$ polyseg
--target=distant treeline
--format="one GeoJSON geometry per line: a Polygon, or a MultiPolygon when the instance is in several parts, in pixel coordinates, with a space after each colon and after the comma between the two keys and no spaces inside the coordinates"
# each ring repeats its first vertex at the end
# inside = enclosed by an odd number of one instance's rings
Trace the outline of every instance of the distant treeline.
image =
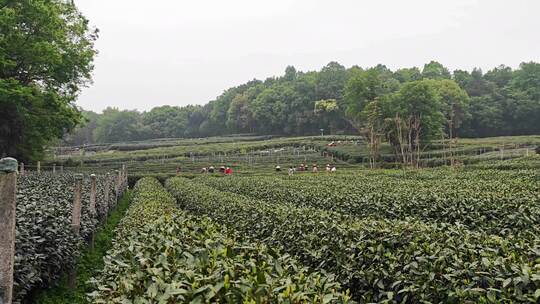
{"type": "MultiPolygon", "coordinates": [[[[229,89],[215,99],[204,105],[191,105],[182,107],[170,106],[156,107],[147,112],[142,112],[108,108],[101,114],[84,111],[87,123],[65,138],[66,143],[76,145],[99,142],[113,142],[162,138],[185,137],[203,137],[242,133],[286,135],[303,135],[320,134],[323,128],[325,134],[357,133],[367,127],[375,130],[374,115],[387,120],[401,115],[400,121],[423,117],[421,129],[433,128],[452,137],[480,137],[506,135],[540,134],[540,64],[534,62],[522,63],[517,71],[502,65],[484,73],[479,69],[468,71],[458,70],[451,72],[440,63],[433,61],[421,68],[404,68],[393,71],[382,65],[366,69],[356,66],[346,68],[336,62],[331,62],[319,71],[301,72],[291,66],[287,67],[283,76],[251,81],[229,89]],[[439,117],[428,111],[417,109],[409,113],[392,109],[418,102],[417,107],[422,105],[440,113],[439,117]],[[377,107],[365,108],[373,101],[381,101],[377,107]],[[402,103],[385,102],[399,99],[402,103]],[[444,92],[440,94],[431,94],[431,86],[434,92],[444,92]],[[383,113],[384,106],[392,108],[383,113]],[[435,119],[441,123],[434,124],[435,119]]],[[[429,132],[433,135],[439,136],[439,132],[429,132]]],[[[381,133],[386,128],[380,126],[381,133]]]]}

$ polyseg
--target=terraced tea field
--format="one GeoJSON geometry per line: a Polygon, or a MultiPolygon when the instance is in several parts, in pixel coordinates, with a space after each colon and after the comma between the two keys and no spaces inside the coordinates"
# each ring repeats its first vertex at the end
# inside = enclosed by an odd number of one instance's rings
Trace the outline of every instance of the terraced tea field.
{"type": "MultiPolygon", "coordinates": [[[[116,203],[116,176],[98,174],[95,212],[89,210],[89,176],[82,180],[82,208],[80,230],[75,234],[70,224],[75,176],[71,171],[107,172],[119,164],[114,160],[87,159],[92,166],[73,168],[64,174],[31,173],[19,178],[15,298],[23,303],[33,300],[37,303],[395,303],[538,303],[540,299],[540,185],[539,156],[532,155],[494,161],[489,160],[463,166],[422,169],[371,169],[334,159],[339,168],[338,172],[297,172],[291,175],[273,170],[276,154],[257,166],[250,166],[249,159],[236,168],[234,175],[198,173],[194,163],[178,175],[163,172],[178,160],[152,166],[146,160],[127,167],[134,185],[130,207],[115,229],[98,242],[102,253],[85,249],[91,236],[107,224],[109,209],[116,203]],[[73,267],[80,264],[82,251],[96,255],[99,261],[85,281],[79,282],[76,290],[66,287],[66,277],[73,267]],[[161,182],[153,177],[140,177],[154,173],[161,175],[161,182]],[[44,297],[35,297],[36,291],[43,291],[44,297]],[[51,294],[46,289],[59,284],[51,294]]],[[[298,153],[285,156],[288,149],[299,149],[287,143],[280,148],[266,146],[264,151],[281,149],[281,158],[291,163],[303,162],[298,153]]],[[[324,165],[329,157],[311,148],[301,152],[324,165]]],[[[240,162],[246,155],[228,155],[229,160],[240,162]]],[[[203,147],[222,143],[201,143],[203,147]]],[[[246,140],[245,145],[261,144],[246,140]]]]}
{"type": "Polygon", "coordinates": [[[369,171],[365,173],[329,174],[314,174],[290,177],[247,177],[199,178],[192,180],[174,178],[167,181],[167,189],[176,197],[179,206],[190,213],[209,218],[240,233],[244,238],[278,248],[289,254],[311,269],[333,274],[344,289],[351,293],[353,300],[364,303],[378,302],[417,303],[423,301],[434,303],[443,302],[537,302],[540,295],[540,247],[538,225],[540,221],[540,174],[536,171],[502,171],[488,170],[458,171],[437,169],[421,171],[369,171]]]}
{"type": "Polygon", "coordinates": [[[106,268],[96,280],[91,298],[99,303],[122,303],[120,299],[170,303],[195,301],[204,302],[266,302],[295,303],[303,302],[416,303],[467,303],[538,302],[540,294],[540,242],[538,230],[540,219],[540,173],[532,170],[513,171],[433,169],[417,171],[384,170],[330,174],[323,173],[289,176],[201,176],[194,179],[175,177],[168,180],[164,188],[155,180],[146,177],[137,183],[135,200],[116,237],[114,249],[106,259],[106,268]]]}
{"type": "MultiPolygon", "coordinates": [[[[363,137],[347,135],[331,136],[287,137],[258,136],[218,137],[195,139],[168,139],[77,147],[55,149],[47,160],[46,165],[63,165],[67,170],[82,172],[104,172],[118,168],[124,163],[129,164],[131,176],[164,175],[173,175],[179,165],[184,173],[196,174],[204,167],[232,166],[238,174],[271,172],[276,165],[286,168],[291,165],[297,166],[302,163],[310,165],[314,163],[323,166],[329,163],[335,164],[340,168],[365,168],[369,166],[369,149],[363,137]]],[[[478,139],[460,139],[449,149],[447,143],[434,141],[421,152],[421,167],[435,167],[450,164],[450,157],[466,165],[474,165],[479,167],[518,168],[540,168],[540,164],[534,150],[540,143],[540,136],[516,136],[478,139]]],[[[380,166],[391,168],[400,167],[399,160],[388,144],[382,144],[380,166]]]]}

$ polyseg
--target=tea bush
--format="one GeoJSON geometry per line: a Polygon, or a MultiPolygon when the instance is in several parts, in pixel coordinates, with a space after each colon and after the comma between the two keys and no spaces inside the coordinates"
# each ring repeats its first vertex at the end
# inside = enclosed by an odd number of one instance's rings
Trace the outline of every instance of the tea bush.
{"type": "Polygon", "coordinates": [[[215,189],[194,181],[180,178],[172,178],[167,181],[166,187],[177,199],[179,206],[193,214],[206,216],[233,229],[249,240],[261,240],[270,246],[279,248],[295,257],[306,266],[334,273],[340,282],[352,292],[353,299],[363,302],[430,303],[449,302],[453,303],[474,302],[537,302],[540,295],[540,247],[524,242],[511,242],[497,236],[471,231],[462,226],[442,223],[428,224],[411,220],[403,221],[380,219],[356,219],[316,208],[299,207],[282,201],[265,201],[215,189]]]}
{"type": "Polygon", "coordinates": [[[389,171],[383,174],[368,173],[303,175],[292,178],[271,177],[236,177],[224,179],[201,177],[198,181],[215,188],[273,202],[290,203],[300,207],[311,207],[332,211],[361,218],[392,219],[405,220],[409,218],[432,223],[445,223],[463,225],[472,230],[508,237],[514,236],[531,239],[540,235],[540,212],[539,197],[540,185],[537,181],[540,175],[532,170],[516,172],[504,172],[492,170],[479,170],[459,172],[448,170],[428,170],[421,173],[413,172],[404,174],[397,171],[389,171]]]}
{"type": "Polygon", "coordinates": [[[89,205],[89,194],[90,182],[88,178],[83,180],[81,222],[81,236],[74,234],[71,227],[71,217],[75,179],[74,174],[52,174],[48,173],[36,174],[30,173],[19,178],[17,188],[15,258],[14,271],[14,294],[15,302],[21,301],[35,288],[47,286],[57,280],[63,272],[73,265],[79,253],[79,247],[92,231],[96,229],[99,222],[106,216],[108,208],[114,204],[115,200],[112,177],[108,189],[105,189],[105,180],[108,176],[97,176],[96,214],[90,214],[89,205]],[[105,201],[105,191],[109,191],[109,202],[105,201]]]}
{"type": "Polygon", "coordinates": [[[143,178],[137,183],[132,205],[121,223],[112,249],[106,257],[103,272],[94,281],[96,291],[90,294],[90,302],[95,303],[204,303],[212,302],[223,303],[313,303],[348,302],[348,296],[338,292],[339,284],[335,283],[332,275],[325,273],[310,273],[292,258],[264,245],[253,242],[238,241],[233,233],[203,217],[197,218],[177,209],[175,199],[153,178],[143,178]]]}

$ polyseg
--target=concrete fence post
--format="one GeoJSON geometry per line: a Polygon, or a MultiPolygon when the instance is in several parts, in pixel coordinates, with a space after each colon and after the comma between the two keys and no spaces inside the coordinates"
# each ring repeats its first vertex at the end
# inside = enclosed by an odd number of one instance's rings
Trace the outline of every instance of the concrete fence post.
{"type": "Polygon", "coordinates": [[[95,174],[91,174],[90,177],[91,184],[90,185],[90,189],[89,202],[90,212],[93,212],[91,213],[96,214],[96,176],[95,174]]]}
{"type": "Polygon", "coordinates": [[[121,177],[121,182],[122,188],[121,186],[122,192],[123,192],[125,188],[126,174],[126,165],[124,164],[122,164],[121,177]]]}
{"type": "Polygon", "coordinates": [[[123,177],[124,175],[124,191],[128,188],[129,184],[127,183],[129,182],[128,177],[128,171],[127,164],[124,168],[123,177]]]}
{"type": "Polygon", "coordinates": [[[37,172],[38,174],[41,173],[41,163],[39,160],[37,163],[37,172]]]}
{"type": "Polygon", "coordinates": [[[120,187],[121,173],[119,170],[115,170],[115,192],[116,195],[115,206],[120,197],[120,187]]]}
{"type": "Polygon", "coordinates": [[[81,203],[82,181],[83,177],[82,174],[76,174],[75,177],[74,193],[73,197],[72,216],[72,229],[74,233],[79,234],[80,230],[81,208],[82,207],[81,203]]]}
{"type": "MultiPolygon", "coordinates": [[[[72,216],[72,222],[71,224],[73,232],[77,235],[81,234],[80,233],[80,229],[81,209],[82,205],[81,204],[82,180],[83,178],[82,174],[76,174],[75,177],[74,193],[73,197],[72,216]]],[[[69,273],[68,282],[69,286],[73,289],[76,288],[77,267],[74,264],[69,273]]]]}
{"type": "Polygon", "coordinates": [[[16,203],[17,170],[18,164],[16,160],[12,158],[4,158],[0,160],[0,258],[0,303],[11,304],[13,295],[13,278],[14,266],[15,244],[16,203]]]}
{"type": "MultiPolygon", "coordinates": [[[[104,199],[106,203],[106,208],[107,208],[106,212],[108,216],[110,205],[110,200],[109,196],[110,188],[110,173],[107,172],[106,175],[104,185],[104,199]]],[[[106,216],[105,218],[107,218],[106,216]]]]}
{"type": "Polygon", "coordinates": [[[64,167],[62,164],[60,167],[60,172],[63,173],[64,171],[64,167]]]}
{"type": "MultiPolygon", "coordinates": [[[[96,200],[96,175],[91,173],[90,178],[90,182],[91,182],[90,186],[89,203],[89,207],[91,216],[95,216],[97,219],[96,200]]],[[[93,251],[94,247],[94,233],[93,231],[90,235],[90,247],[93,251]]]]}
{"type": "Polygon", "coordinates": [[[25,174],[25,167],[23,162],[20,163],[20,167],[19,174],[22,176],[26,175],[25,174]]]}
{"type": "Polygon", "coordinates": [[[52,171],[53,174],[57,173],[56,172],[56,164],[53,164],[52,171]]]}

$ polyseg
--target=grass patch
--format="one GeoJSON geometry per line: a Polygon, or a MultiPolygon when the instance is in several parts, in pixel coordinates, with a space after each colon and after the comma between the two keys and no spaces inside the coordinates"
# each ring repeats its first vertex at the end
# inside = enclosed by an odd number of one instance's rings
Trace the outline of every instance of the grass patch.
{"type": "Polygon", "coordinates": [[[90,278],[97,275],[104,265],[103,257],[112,246],[112,240],[115,229],[122,218],[130,204],[132,192],[128,191],[119,202],[117,206],[109,215],[106,222],[96,231],[94,246],[93,250],[89,246],[84,248],[80,257],[77,262],[77,286],[74,290],[70,288],[68,284],[67,275],[62,278],[58,285],[42,291],[38,293],[32,302],[40,304],[79,303],[89,303],[86,298],[86,294],[91,286],[87,283],[90,278]]]}

